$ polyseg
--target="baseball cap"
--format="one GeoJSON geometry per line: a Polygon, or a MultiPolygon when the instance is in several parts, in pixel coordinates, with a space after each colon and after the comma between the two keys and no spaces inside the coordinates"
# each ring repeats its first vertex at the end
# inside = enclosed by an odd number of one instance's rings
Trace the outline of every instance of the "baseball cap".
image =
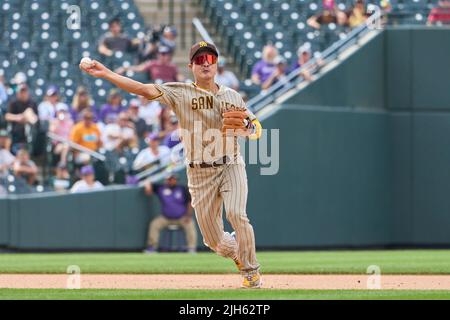
{"type": "Polygon", "coordinates": [[[163,31],[164,32],[169,32],[173,34],[175,36],[177,36],[177,31],[175,26],[166,26],[163,31]]]}
{"type": "Polygon", "coordinates": [[[138,99],[131,99],[129,103],[129,107],[132,108],[130,107],[135,107],[139,108],[140,107],[140,103],[138,99]]]}
{"type": "Polygon", "coordinates": [[[158,49],[158,53],[170,53],[171,51],[169,47],[165,46],[160,46],[158,49]]]}
{"type": "Polygon", "coordinates": [[[80,171],[81,176],[85,176],[87,175],[94,174],[94,168],[90,165],[85,165],[87,166],[83,166],[80,171]]]}
{"type": "Polygon", "coordinates": [[[58,93],[58,88],[56,86],[52,85],[53,86],[49,86],[46,92],[46,95],[49,96],[57,95],[58,93]]]}
{"type": "Polygon", "coordinates": [[[209,43],[205,41],[200,41],[192,46],[190,50],[189,56],[189,60],[192,61],[192,60],[196,54],[197,54],[204,51],[208,51],[212,53],[217,56],[219,56],[218,51],[214,44],[209,43]]]}
{"type": "Polygon", "coordinates": [[[68,106],[64,103],[58,103],[56,106],[56,111],[58,112],[63,111],[67,112],[68,110],[68,106]]]}
{"type": "Polygon", "coordinates": [[[11,81],[14,84],[19,85],[25,83],[27,81],[27,77],[26,77],[25,73],[21,72],[17,72],[11,81]]]}
{"type": "Polygon", "coordinates": [[[150,133],[147,137],[148,140],[150,141],[159,140],[160,138],[158,133],[150,133]]]}
{"type": "Polygon", "coordinates": [[[175,173],[170,173],[167,177],[167,179],[172,179],[170,178],[178,179],[178,175],[175,173]]]}
{"type": "Polygon", "coordinates": [[[24,90],[28,90],[28,88],[27,84],[23,83],[22,83],[18,85],[17,88],[17,92],[24,91],[24,90]]]}
{"type": "Polygon", "coordinates": [[[309,43],[306,43],[299,47],[299,48],[297,52],[298,55],[300,55],[304,53],[311,53],[311,47],[309,43]]]}
{"type": "Polygon", "coordinates": [[[277,65],[278,64],[285,64],[287,63],[286,59],[285,59],[281,56],[280,55],[275,57],[273,62],[277,65]]]}

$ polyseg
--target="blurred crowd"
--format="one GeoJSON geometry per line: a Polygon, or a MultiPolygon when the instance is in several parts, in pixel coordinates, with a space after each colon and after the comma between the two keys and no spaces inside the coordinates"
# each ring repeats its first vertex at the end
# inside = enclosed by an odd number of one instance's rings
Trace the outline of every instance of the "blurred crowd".
{"type": "MultiPolygon", "coordinates": [[[[118,89],[110,89],[106,103],[100,104],[94,100],[87,87],[79,86],[71,101],[63,101],[59,88],[53,85],[49,86],[42,101],[34,101],[26,81],[26,76],[19,74],[12,80],[0,78],[0,184],[4,192],[7,181],[21,181],[30,187],[50,183],[51,189],[79,192],[112,183],[136,183],[135,175],[156,166],[165,165],[171,163],[171,151],[180,141],[178,137],[178,122],[172,111],[165,105],[139,97],[126,101],[118,89]],[[45,168],[49,168],[52,181],[43,181],[45,168]],[[102,170],[106,172],[103,178],[99,178],[102,170]],[[98,155],[106,157],[101,162],[98,155]],[[8,96],[8,90],[15,92],[8,96]]],[[[171,60],[176,49],[176,28],[168,26],[153,31],[145,45],[127,37],[122,31],[120,20],[114,19],[110,21],[109,30],[99,41],[98,52],[106,57],[117,51],[127,51],[134,46],[142,46],[135,51],[137,64],[115,70],[121,74],[131,69],[135,72],[147,72],[149,81],[156,82],[183,81],[183,77],[171,60]]]]}
{"type": "MultiPolygon", "coordinates": [[[[296,53],[296,59],[290,66],[287,60],[278,52],[277,48],[270,43],[265,46],[262,51],[262,58],[253,66],[251,80],[263,90],[267,90],[276,83],[284,81],[288,74],[297,70],[302,71],[297,74],[307,81],[312,81],[312,74],[320,68],[323,62],[318,58],[314,64],[309,62],[313,58],[311,44],[307,42],[299,47],[296,53]]],[[[323,25],[333,24],[343,26],[351,29],[359,26],[365,22],[372,12],[368,12],[367,6],[364,0],[355,0],[353,6],[347,11],[340,11],[334,0],[322,0],[322,6],[323,10],[316,15],[312,16],[307,20],[307,24],[314,29],[320,30],[323,25]]],[[[389,1],[384,0],[380,2],[382,10],[387,10],[390,5],[389,1]]]]}

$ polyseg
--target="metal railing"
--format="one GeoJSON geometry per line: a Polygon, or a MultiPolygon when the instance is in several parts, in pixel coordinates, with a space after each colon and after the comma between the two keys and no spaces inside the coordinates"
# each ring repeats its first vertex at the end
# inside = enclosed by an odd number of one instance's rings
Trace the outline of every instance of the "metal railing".
{"type": "Polygon", "coordinates": [[[47,132],[47,136],[51,139],[69,145],[72,149],[89,154],[91,157],[96,158],[96,159],[101,161],[105,161],[106,159],[105,155],[102,154],[87,148],[74,142],[70,140],[55,134],[51,132],[47,132]]]}
{"type": "Polygon", "coordinates": [[[206,29],[203,25],[201,21],[197,18],[193,18],[192,23],[194,27],[193,32],[193,38],[195,43],[195,30],[199,33],[202,38],[202,40],[204,40],[210,43],[214,44],[214,42],[213,40],[206,29]]]}
{"type": "Polygon", "coordinates": [[[358,40],[372,30],[379,26],[378,22],[379,22],[382,16],[380,10],[374,9],[372,14],[364,24],[354,29],[344,38],[335,42],[328,48],[299,68],[288,74],[285,79],[279,81],[266,90],[261,92],[246,103],[248,107],[255,112],[260,110],[269,104],[273,103],[276,99],[302,82],[305,81],[302,76],[302,73],[306,71],[317,70],[319,65],[322,67],[338,58],[340,54],[351,46],[358,42],[358,40]]]}

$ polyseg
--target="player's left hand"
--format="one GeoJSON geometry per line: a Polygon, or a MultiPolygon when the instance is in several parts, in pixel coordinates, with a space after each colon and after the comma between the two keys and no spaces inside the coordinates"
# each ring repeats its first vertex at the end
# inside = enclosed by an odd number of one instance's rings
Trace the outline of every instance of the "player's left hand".
{"type": "Polygon", "coordinates": [[[242,136],[247,136],[251,134],[251,130],[249,128],[250,121],[249,121],[247,113],[244,111],[237,110],[239,111],[227,111],[222,114],[223,118],[223,122],[222,131],[223,135],[242,136]]]}

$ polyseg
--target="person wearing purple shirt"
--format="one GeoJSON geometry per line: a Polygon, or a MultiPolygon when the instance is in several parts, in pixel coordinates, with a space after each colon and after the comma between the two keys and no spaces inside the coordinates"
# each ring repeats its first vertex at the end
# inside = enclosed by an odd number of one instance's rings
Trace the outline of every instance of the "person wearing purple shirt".
{"type": "Polygon", "coordinates": [[[108,97],[108,103],[104,104],[101,109],[99,115],[100,120],[104,123],[108,123],[115,122],[121,112],[125,111],[122,105],[121,106],[122,98],[120,94],[116,89],[112,89],[108,97]]]}
{"type": "Polygon", "coordinates": [[[263,49],[262,55],[262,59],[255,64],[252,69],[252,76],[251,78],[253,83],[257,85],[262,85],[274,72],[277,66],[274,64],[274,60],[278,55],[278,51],[274,46],[270,45],[266,45],[263,49]]]}
{"type": "Polygon", "coordinates": [[[166,179],[164,184],[158,184],[152,185],[150,181],[145,182],[145,193],[149,196],[156,194],[160,200],[161,206],[161,214],[152,221],[149,227],[148,240],[148,246],[144,253],[155,253],[158,249],[160,232],[170,225],[177,225],[182,227],[185,231],[187,243],[187,251],[191,253],[195,253],[197,244],[197,233],[192,216],[192,212],[191,199],[187,187],[178,184],[178,178],[176,174],[171,174],[166,179]]]}

